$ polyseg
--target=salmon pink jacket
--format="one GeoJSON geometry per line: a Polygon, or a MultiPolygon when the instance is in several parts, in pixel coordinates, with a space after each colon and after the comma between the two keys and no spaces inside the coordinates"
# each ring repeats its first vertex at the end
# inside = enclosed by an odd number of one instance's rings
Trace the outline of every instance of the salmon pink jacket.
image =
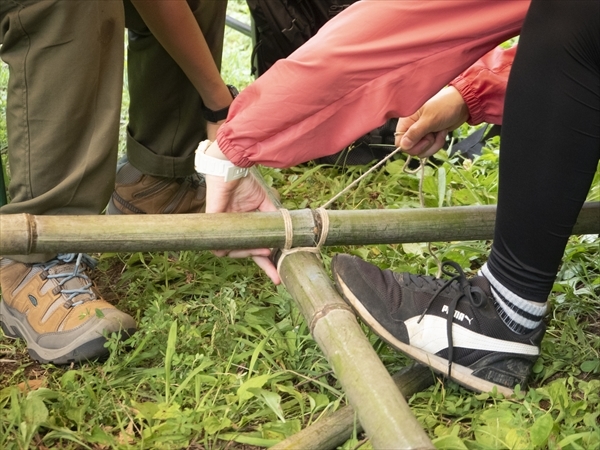
{"type": "Polygon", "coordinates": [[[469,107],[471,124],[483,122],[501,123],[504,91],[515,48],[506,51],[496,46],[519,34],[530,0],[497,1],[483,0],[362,0],[352,5],[329,22],[311,39],[286,59],[279,61],[241,93],[232,104],[227,120],[219,129],[217,139],[220,149],[236,166],[247,167],[258,164],[274,167],[288,167],[337,152],[359,137],[383,124],[388,118],[409,116],[444,86],[451,84],[461,92],[469,107]]]}

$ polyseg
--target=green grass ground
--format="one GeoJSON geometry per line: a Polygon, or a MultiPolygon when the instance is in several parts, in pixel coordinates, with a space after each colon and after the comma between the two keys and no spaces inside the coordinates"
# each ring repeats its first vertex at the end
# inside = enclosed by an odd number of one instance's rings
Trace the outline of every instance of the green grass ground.
{"type": "MultiPolygon", "coordinates": [[[[97,282],[105,297],[138,319],[139,332],[125,343],[110,342],[111,355],[107,361],[68,367],[35,364],[28,358],[24,344],[0,337],[0,449],[243,449],[267,447],[320,420],[346,404],[346,398],[292,299],[283,287],[276,287],[249,261],[214,258],[209,252],[161,252],[99,255],[97,282]]],[[[600,253],[597,236],[575,236],[570,240],[551,301],[548,329],[530,386],[508,400],[492,394],[474,394],[453,383],[440,381],[408,400],[415,415],[439,449],[586,449],[600,448],[600,253]]],[[[498,144],[496,139],[473,163],[464,163],[441,154],[437,165],[427,166],[423,189],[426,207],[494,204],[497,190],[498,144]]],[[[429,274],[437,272],[431,250],[441,259],[454,259],[472,275],[482,265],[489,249],[488,241],[422,244],[384,245],[327,248],[322,257],[327,268],[334,253],[349,251],[383,267],[429,274]]],[[[283,205],[289,209],[318,207],[366,170],[364,166],[342,171],[328,166],[308,166],[284,170],[264,169],[264,178],[281,192],[283,205]]],[[[403,173],[401,158],[372,175],[334,205],[335,209],[419,208],[419,175],[403,173]]],[[[250,44],[248,38],[228,29],[223,78],[243,88],[249,81],[250,44]]],[[[392,373],[410,362],[364,328],[377,353],[392,373]]],[[[358,433],[344,444],[343,449],[372,448],[358,433]]],[[[231,13],[243,19],[246,7],[240,0],[230,3],[231,13]]],[[[588,199],[600,201],[600,171],[588,199]]],[[[0,71],[2,102],[5,102],[6,70],[0,71]]],[[[0,128],[0,148],[6,149],[4,122],[0,128]]]]}

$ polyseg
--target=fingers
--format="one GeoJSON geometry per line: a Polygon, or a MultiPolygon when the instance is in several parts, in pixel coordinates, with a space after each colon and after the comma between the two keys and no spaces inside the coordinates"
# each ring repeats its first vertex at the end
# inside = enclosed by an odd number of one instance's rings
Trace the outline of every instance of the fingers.
{"type": "Polygon", "coordinates": [[[402,147],[403,151],[412,148],[411,143],[407,142],[403,144],[407,146],[402,146],[402,141],[407,131],[418,119],[418,113],[417,113],[409,117],[403,117],[399,118],[394,135],[395,139],[395,147],[402,147]]]}
{"type": "Polygon", "coordinates": [[[227,253],[227,256],[234,258],[244,258],[252,256],[252,257],[257,256],[261,256],[268,257],[271,253],[271,249],[240,249],[238,250],[232,250],[227,253]]]}
{"type": "Polygon", "coordinates": [[[436,133],[441,130],[434,124],[432,124],[431,119],[426,113],[426,109],[422,108],[416,113],[406,118],[400,118],[395,133],[395,142],[396,146],[401,147],[403,151],[414,156],[419,156],[428,150],[436,141],[437,136],[436,133]]]}
{"type": "Polygon", "coordinates": [[[460,93],[453,87],[449,87],[442,90],[428,101],[415,113],[411,116],[399,119],[396,130],[395,143],[405,152],[414,156],[423,157],[430,156],[442,148],[448,131],[455,129],[467,120],[469,116],[468,108],[460,93]]]}
{"type": "Polygon", "coordinates": [[[271,253],[271,249],[243,249],[239,250],[215,250],[210,252],[219,257],[228,256],[232,258],[242,258],[251,257],[258,266],[258,267],[264,271],[267,276],[271,279],[273,283],[277,285],[281,283],[281,280],[275,266],[270,258],[271,253]]]}
{"type": "Polygon", "coordinates": [[[418,156],[425,152],[432,146],[435,141],[435,137],[433,133],[428,133],[418,139],[416,142],[406,136],[402,137],[400,146],[404,152],[414,156],[418,156]]]}
{"type": "Polygon", "coordinates": [[[258,211],[265,212],[273,212],[278,210],[279,209],[272,201],[268,196],[266,196],[263,202],[259,205],[258,210],[258,211]]]}
{"type": "Polygon", "coordinates": [[[281,280],[278,273],[276,268],[272,262],[269,257],[263,256],[253,256],[252,258],[257,265],[261,268],[272,281],[276,285],[280,284],[281,280]]]}
{"type": "Polygon", "coordinates": [[[438,132],[434,134],[434,139],[430,146],[418,155],[421,158],[429,157],[436,153],[441,149],[442,149],[446,141],[447,131],[443,130],[438,132]]]}
{"type": "Polygon", "coordinates": [[[429,133],[426,135],[410,149],[406,150],[402,147],[407,154],[421,158],[425,158],[431,156],[443,148],[446,140],[447,132],[444,130],[434,133],[429,133]]]}
{"type": "Polygon", "coordinates": [[[223,250],[210,250],[214,255],[220,257],[228,256],[232,258],[244,258],[254,256],[270,256],[272,250],[264,248],[262,249],[245,249],[223,250]]]}

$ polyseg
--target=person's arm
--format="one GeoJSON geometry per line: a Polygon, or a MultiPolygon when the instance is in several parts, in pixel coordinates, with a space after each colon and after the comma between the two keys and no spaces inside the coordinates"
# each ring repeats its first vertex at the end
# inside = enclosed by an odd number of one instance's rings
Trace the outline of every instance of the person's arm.
{"type": "Polygon", "coordinates": [[[496,46],[518,34],[530,1],[392,1],[362,0],[354,3],[323,26],[318,33],[287,58],[279,61],[241,93],[232,106],[227,121],[219,129],[217,140],[222,151],[236,166],[247,167],[257,164],[273,167],[288,167],[339,151],[364,134],[382,125],[388,118],[409,116],[446,85],[496,46]]]}
{"type": "Polygon", "coordinates": [[[516,50],[515,46],[509,49],[497,48],[488,53],[460,75],[420,108],[415,114],[400,118],[396,130],[395,144],[411,155],[422,157],[430,156],[442,148],[447,133],[457,128],[465,122],[474,125],[485,122],[501,125],[507,81],[516,50]]]}
{"type": "Polygon", "coordinates": [[[232,101],[232,96],[222,78],[199,26],[195,19],[189,6],[185,0],[131,0],[148,27],[161,44],[182,69],[199,93],[205,106],[210,109],[216,111],[228,107],[232,101]]]}
{"type": "MultiPolygon", "coordinates": [[[[507,79],[515,50],[508,51],[497,48],[486,55],[464,72],[454,81],[428,101],[415,114],[399,119],[397,131],[396,145],[401,145],[410,154],[423,157],[433,154],[442,147],[447,131],[457,128],[471,117],[471,107],[480,119],[486,118],[494,123],[500,122],[493,118],[501,118],[507,79]]],[[[207,192],[206,213],[223,212],[271,211],[276,208],[270,202],[264,189],[251,176],[226,183],[222,177],[206,176],[207,192]]],[[[250,255],[275,283],[281,282],[276,270],[268,257],[269,249],[249,249],[251,250],[216,251],[217,256],[245,257],[250,255]]],[[[221,149],[218,142],[213,142],[205,153],[209,156],[224,160],[229,160],[221,149]]]]}

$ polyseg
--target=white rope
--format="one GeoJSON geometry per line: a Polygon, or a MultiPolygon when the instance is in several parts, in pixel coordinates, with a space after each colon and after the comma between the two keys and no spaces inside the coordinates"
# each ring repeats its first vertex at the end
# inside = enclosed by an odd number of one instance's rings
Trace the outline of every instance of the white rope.
{"type": "Polygon", "coordinates": [[[292,247],[293,241],[293,225],[291,217],[289,210],[282,208],[278,209],[281,213],[284,221],[285,231],[285,239],[284,250],[288,250],[292,247]]]}
{"type": "Polygon", "coordinates": [[[373,166],[362,175],[337,194],[322,206],[322,208],[326,208],[331,205],[334,201],[342,195],[368,175],[376,169],[382,165],[394,155],[402,149],[398,147],[375,165],[373,166]]]}
{"type": "MultiPolygon", "coordinates": [[[[287,209],[280,208],[284,220],[285,230],[285,244],[277,263],[277,270],[279,274],[282,262],[287,255],[302,251],[307,251],[320,256],[321,247],[325,244],[328,235],[330,222],[328,213],[326,208],[371,173],[389,160],[393,156],[402,150],[399,146],[358,178],[316,210],[321,220],[321,234],[315,247],[297,247],[292,249],[293,239],[293,228],[290,214],[287,209]]],[[[423,190],[423,186],[426,158],[419,158],[419,168],[413,171],[407,169],[412,157],[410,155],[404,165],[403,170],[408,173],[416,173],[420,171],[419,184],[419,198],[421,207],[425,207],[423,190]]],[[[438,266],[438,278],[441,263],[431,248],[431,243],[429,243],[429,249],[438,266]]],[[[393,136],[400,136],[403,132],[396,132],[393,136]]],[[[452,147],[453,140],[449,146],[452,147]]]]}
{"type": "Polygon", "coordinates": [[[329,230],[329,222],[330,224],[328,213],[324,207],[321,207],[316,209],[316,210],[319,215],[321,219],[321,234],[318,242],[316,246],[317,249],[320,249],[326,242],[329,230]]]}

